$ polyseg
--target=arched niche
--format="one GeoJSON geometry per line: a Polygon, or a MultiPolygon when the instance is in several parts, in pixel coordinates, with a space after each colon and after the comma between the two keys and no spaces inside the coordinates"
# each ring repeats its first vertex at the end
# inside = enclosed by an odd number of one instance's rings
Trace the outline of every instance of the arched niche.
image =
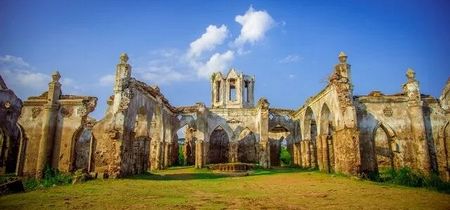
{"type": "Polygon", "coordinates": [[[240,133],[238,140],[238,162],[249,163],[257,163],[258,161],[258,145],[254,133],[247,128],[240,133]]]}
{"type": "Polygon", "coordinates": [[[270,161],[272,166],[279,166],[286,165],[290,164],[290,160],[288,164],[282,164],[281,157],[280,157],[283,151],[288,152],[290,157],[293,157],[293,149],[292,132],[291,132],[285,127],[281,125],[277,125],[272,128],[269,131],[270,156],[270,161]]]}
{"type": "Polygon", "coordinates": [[[305,114],[304,121],[305,134],[306,140],[309,140],[309,144],[308,141],[305,145],[305,146],[309,147],[305,149],[310,152],[306,154],[310,157],[306,158],[310,161],[310,164],[307,164],[314,168],[315,167],[317,167],[317,132],[318,134],[317,127],[316,118],[314,113],[310,106],[306,110],[305,114]]]}
{"type": "Polygon", "coordinates": [[[195,163],[195,129],[188,124],[184,124],[184,126],[178,129],[174,138],[177,142],[178,148],[179,148],[177,152],[178,156],[178,165],[194,165],[195,163]]]}
{"type": "Polygon", "coordinates": [[[334,139],[333,137],[334,133],[333,120],[333,116],[327,104],[325,103],[324,103],[321,110],[320,115],[320,125],[321,145],[323,152],[323,165],[324,167],[327,172],[333,172],[334,170],[335,163],[334,146],[334,139]]]}
{"type": "Polygon", "coordinates": [[[229,159],[229,146],[230,142],[228,134],[222,126],[217,126],[212,132],[210,136],[209,142],[208,159],[209,163],[213,164],[220,163],[227,163],[229,159]]]}
{"type": "Polygon", "coordinates": [[[398,149],[393,145],[396,145],[393,138],[395,136],[393,132],[389,127],[382,123],[378,123],[378,125],[374,128],[373,133],[373,142],[378,169],[381,170],[392,168],[394,168],[394,151],[398,149]]]}

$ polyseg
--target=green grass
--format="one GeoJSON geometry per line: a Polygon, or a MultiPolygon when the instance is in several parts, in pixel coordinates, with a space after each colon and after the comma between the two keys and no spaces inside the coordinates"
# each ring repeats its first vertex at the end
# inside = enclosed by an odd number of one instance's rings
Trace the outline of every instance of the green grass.
{"type": "Polygon", "coordinates": [[[60,185],[66,185],[71,183],[72,181],[72,175],[70,174],[64,174],[55,169],[53,169],[47,166],[44,172],[44,177],[40,180],[34,179],[36,178],[31,178],[23,180],[23,184],[26,191],[30,191],[35,190],[41,188],[47,188],[60,185]]]}
{"type": "Polygon", "coordinates": [[[414,171],[407,167],[396,170],[390,168],[388,169],[381,169],[379,175],[372,177],[372,180],[383,183],[389,183],[407,186],[412,187],[421,187],[430,189],[445,193],[450,194],[450,183],[442,181],[438,175],[433,173],[433,174],[426,176],[420,173],[414,171]]]}
{"type": "Polygon", "coordinates": [[[316,171],[292,168],[284,168],[269,170],[257,169],[248,176],[236,177],[213,173],[205,169],[197,170],[191,167],[178,167],[119,179],[93,180],[81,184],[50,187],[24,193],[8,195],[0,197],[0,209],[63,209],[67,208],[74,209],[259,209],[263,208],[276,209],[417,209],[450,209],[450,195],[428,190],[423,188],[414,188],[374,182],[365,180],[327,174],[316,171]]]}

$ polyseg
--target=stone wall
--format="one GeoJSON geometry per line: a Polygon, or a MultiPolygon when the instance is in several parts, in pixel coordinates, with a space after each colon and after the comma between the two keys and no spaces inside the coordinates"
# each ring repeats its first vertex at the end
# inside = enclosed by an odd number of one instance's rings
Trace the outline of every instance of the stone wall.
{"type": "Polygon", "coordinates": [[[29,97],[23,104],[22,112],[19,123],[24,129],[23,142],[20,149],[19,175],[31,176],[42,177],[43,170],[48,166],[59,169],[60,171],[67,172],[73,170],[76,163],[76,157],[74,151],[76,139],[88,122],[87,115],[95,109],[97,98],[86,96],[82,96],[62,95],[59,81],[60,77],[59,73],[55,72],[52,76],[52,80],[49,84],[49,90],[38,96],[29,97]]]}
{"type": "Polygon", "coordinates": [[[170,105],[157,87],[152,87],[145,84],[130,77],[131,73],[131,66],[127,63],[128,59],[127,54],[122,54],[116,69],[116,78],[114,86],[114,94],[108,102],[109,106],[105,117],[96,124],[93,129],[93,135],[95,140],[96,146],[93,171],[111,177],[119,177],[142,172],[151,169],[161,169],[169,166],[172,162],[172,149],[174,140],[176,125],[178,120],[175,114],[175,108],[170,105]]]}
{"type": "Polygon", "coordinates": [[[194,164],[197,169],[211,163],[234,162],[256,163],[265,168],[280,165],[279,155],[281,143],[285,141],[294,165],[307,168],[317,168],[323,171],[343,173],[353,175],[367,175],[389,167],[395,168],[408,167],[425,174],[437,171],[444,179],[449,180],[450,124],[450,86],[448,81],[439,100],[421,93],[413,70],[409,69],[406,74],[407,80],[399,94],[387,95],[375,91],[366,96],[353,96],[353,85],[351,79],[351,68],[344,53],[340,53],[327,84],[319,93],[311,97],[297,110],[271,108],[267,99],[261,98],[255,106],[253,93],[255,78],[232,70],[224,77],[220,72],[211,76],[211,109],[202,103],[181,107],[173,107],[156,86],[150,86],[131,77],[131,68],[126,54],[122,54],[117,65],[113,93],[107,102],[108,106],[104,119],[97,121],[87,116],[96,106],[96,97],[61,95],[60,73],[54,72],[48,90],[41,95],[28,98],[23,104],[0,79],[1,165],[2,172],[9,172],[16,168],[18,173],[24,175],[42,177],[42,173],[47,165],[62,171],[85,170],[106,177],[120,177],[168,167],[178,161],[178,130],[186,126],[183,153],[186,164],[194,164]],[[236,100],[230,98],[230,90],[234,84],[236,100]]]}

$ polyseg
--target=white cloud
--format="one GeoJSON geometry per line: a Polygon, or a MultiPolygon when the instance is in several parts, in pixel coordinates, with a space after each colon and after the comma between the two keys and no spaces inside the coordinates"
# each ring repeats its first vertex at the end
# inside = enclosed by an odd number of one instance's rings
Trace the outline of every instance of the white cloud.
{"type": "Polygon", "coordinates": [[[262,40],[265,37],[265,33],[274,25],[274,21],[270,15],[265,11],[255,11],[253,7],[251,6],[244,15],[239,15],[235,17],[235,21],[242,25],[241,31],[239,35],[234,42],[236,46],[241,47],[247,43],[253,44],[258,41],[262,40]]]}
{"type": "Polygon", "coordinates": [[[234,58],[234,52],[230,50],[228,50],[228,51],[222,54],[218,53],[213,54],[211,57],[207,62],[198,68],[198,76],[202,77],[203,78],[209,78],[209,77],[213,72],[218,71],[223,71],[230,67],[230,65],[234,58]]]}
{"type": "Polygon", "coordinates": [[[214,25],[210,25],[206,28],[206,32],[199,38],[191,43],[190,44],[190,48],[188,54],[190,56],[197,57],[201,55],[204,51],[209,51],[214,50],[216,46],[221,45],[228,35],[228,30],[226,26],[222,25],[218,27],[214,25]]]}
{"type": "Polygon", "coordinates": [[[301,61],[304,58],[299,55],[293,54],[290,55],[288,55],[282,59],[279,60],[279,63],[293,63],[301,61]]]}
{"type": "Polygon", "coordinates": [[[9,89],[12,89],[19,97],[23,99],[31,95],[38,95],[47,90],[47,85],[50,80],[50,76],[42,73],[36,72],[33,67],[32,67],[20,57],[13,56],[9,55],[0,56],[0,71],[5,82],[9,89]]]}
{"type": "Polygon", "coordinates": [[[289,79],[292,79],[296,76],[294,74],[290,74],[288,75],[289,79]]]}
{"type": "MultiPolygon", "coordinates": [[[[48,84],[51,80],[50,75],[39,72],[31,65],[26,62],[23,58],[10,55],[0,56],[0,71],[3,78],[7,86],[15,92],[20,98],[25,99],[30,96],[39,95],[44,92],[48,90],[48,84]]],[[[65,94],[78,94],[83,92],[82,85],[78,84],[72,79],[63,77],[60,82],[61,82],[64,95],[65,94]]]]}
{"type": "Polygon", "coordinates": [[[114,82],[115,78],[115,75],[111,74],[109,74],[102,76],[99,80],[99,84],[102,86],[112,86],[114,82]]]}
{"type": "Polygon", "coordinates": [[[186,60],[185,54],[180,52],[179,50],[170,49],[166,50],[160,50],[152,52],[150,58],[141,58],[137,60],[142,60],[145,62],[140,62],[138,61],[134,72],[137,77],[143,79],[148,82],[157,84],[158,85],[165,84],[169,84],[173,82],[184,80],[190,80],[195,78],[195,71],[192,69],[189,58],[186,60]]]}
{"type": "Polygon", "coordinates": [[[183,80],[184,77],[185,79],[185,75],[181,74],[181,73],[174,70],[171,67],[167,66],[159,66],[161,67],[154,66],[150,66],[138,74],[140,75],[140,77],[144,79],[153,83],[162,84],[166,84],[170,83],[174,81],[178,81],[183,80]]]}

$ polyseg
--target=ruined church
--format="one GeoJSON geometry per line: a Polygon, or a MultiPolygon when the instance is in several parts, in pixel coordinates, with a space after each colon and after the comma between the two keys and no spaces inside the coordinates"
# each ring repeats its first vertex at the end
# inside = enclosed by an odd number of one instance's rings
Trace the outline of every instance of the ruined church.
{"type": "Polygon", "coordinates": [[[131,77],[132,67],[129,63],[127,54],[122,54],[116,67],[113,93],[107,101],[108,107],[104,117],[98,121],[88,115],[96,108],[97,97],[66,95],[61,92],[60,73],[54,72],[47,90],[38,96],[33,96],[22,102],[0,77],[0,173],[15,173],[20,176],[42,177],[46,165],[64,172],[82,170],[103,177],[120,177],[169,167],[178,161],[179,149],[182,149],[185,163],[199,168],[218,163],[247,163],[266,168],[280,166],[280,153],[282,145],[286,145],[293,166],[308,168],[317,168],[322,171],[361,176],[378,173],[379,169],[408,167],[423,174],[438,173],[443,180],[450,181],[450,79],[446,84],[439,99],[421,93],[419,83],[413,70],[407,69],[404,83],[398,94],[388,95],[376,90],[367,95],[354,95],[351,74],[351,66],[347,61],[347,55],[341,52],[325,87],[295,110],[272,107],[267,99],[254,100],[255,78],[232,69],[225,74],[218,72],[211,75],[211,107],[201,103],[178,107],[171,105],[157,86],[152,86],[131,77]],[[177,133],[181,128],[184,133],[183,144],[179,143],[177,133]]]}

